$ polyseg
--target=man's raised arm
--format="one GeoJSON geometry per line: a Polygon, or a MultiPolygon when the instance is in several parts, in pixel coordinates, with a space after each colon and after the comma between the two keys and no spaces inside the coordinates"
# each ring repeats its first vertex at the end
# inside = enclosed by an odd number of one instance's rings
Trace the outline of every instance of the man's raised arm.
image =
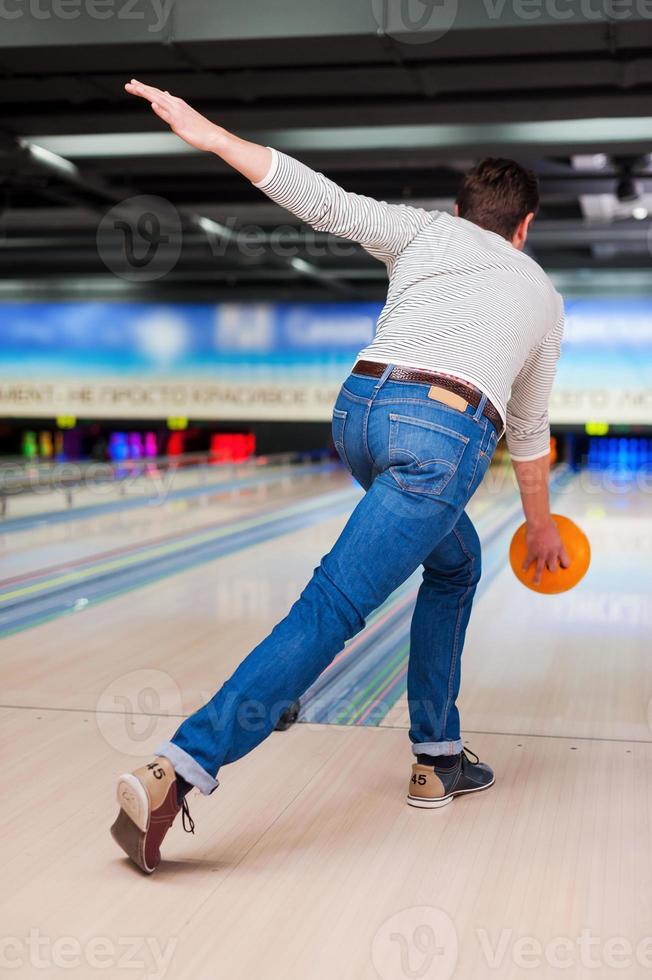
{"type": "Polygon", "coordinates": [[[208,120],[182,100],[154,87],[133,80],[125,86],[127,91],[148,101],[157,115],[182,139],[197,149],[214,153],[261,189],[273,200],[316,229],[357,242],[378,259],[387,263],[392,261],[436,213],[401,205],[392,205],[346,191],[330,180],[289,156],[240,138],[208,120]]]}

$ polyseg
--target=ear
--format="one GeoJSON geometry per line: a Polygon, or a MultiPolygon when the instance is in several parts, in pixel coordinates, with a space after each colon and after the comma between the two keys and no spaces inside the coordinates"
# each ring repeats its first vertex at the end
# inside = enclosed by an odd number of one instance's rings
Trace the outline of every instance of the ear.
{"type": "Polygon", "coordinates": [[[530,225],[534,217],[534,213],[532,212],[527,214],[518,226],[513,236],[512,243],[517,249],[522,250],[526,241],[530,225]]]}

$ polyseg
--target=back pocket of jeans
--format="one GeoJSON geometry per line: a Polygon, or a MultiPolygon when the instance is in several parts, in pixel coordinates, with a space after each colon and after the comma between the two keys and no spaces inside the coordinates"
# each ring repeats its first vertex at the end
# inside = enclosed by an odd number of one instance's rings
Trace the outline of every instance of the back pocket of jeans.
{"type": "Polygon", "coordinates": [[[409,491],[435,495],[440,495],[451,479],[456,473],[469,440],[467,436],[453,429],[428,420],[390,414],[389,447],[390,472],[400,486],[409,491]]]}

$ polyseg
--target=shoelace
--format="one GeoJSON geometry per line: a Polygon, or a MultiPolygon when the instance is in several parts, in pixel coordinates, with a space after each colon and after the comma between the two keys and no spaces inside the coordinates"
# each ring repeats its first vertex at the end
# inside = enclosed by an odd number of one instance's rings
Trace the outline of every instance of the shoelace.
{"type": "Polygon", "coordinates": [[[195,825],[190,813],[187,799],[184,797],[181,804],[182,814],[182,823],[184,831],[190,833],[194,834],[195,830],[195,825]]]}

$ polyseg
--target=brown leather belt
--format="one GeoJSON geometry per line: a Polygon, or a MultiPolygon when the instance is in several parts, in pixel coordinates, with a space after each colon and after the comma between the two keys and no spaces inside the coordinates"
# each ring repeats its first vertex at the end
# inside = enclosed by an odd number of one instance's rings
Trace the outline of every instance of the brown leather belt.
{"type": "MultiPolygon", "coordinates": [[[[465,407],[464,402],[477,409],[483,393],[470,383],[446,374],[395,365],[387,380],[427,384],[435,389],[439,388],[456,396],[458,399],[444,402],[464,412],[465,407]]],[[[353,374],[377,378],[382,376],[389,365],[381,363],[363,360],[358,360],[352,370],[353,374]]],[[[503,425],[500,414],[493,404],[487,399],[482,413],[493,425],[497,433],[502,433],[503,425]]],[[[428,394],[435,400],[439,400],[435,391],[428,394]]]]}

